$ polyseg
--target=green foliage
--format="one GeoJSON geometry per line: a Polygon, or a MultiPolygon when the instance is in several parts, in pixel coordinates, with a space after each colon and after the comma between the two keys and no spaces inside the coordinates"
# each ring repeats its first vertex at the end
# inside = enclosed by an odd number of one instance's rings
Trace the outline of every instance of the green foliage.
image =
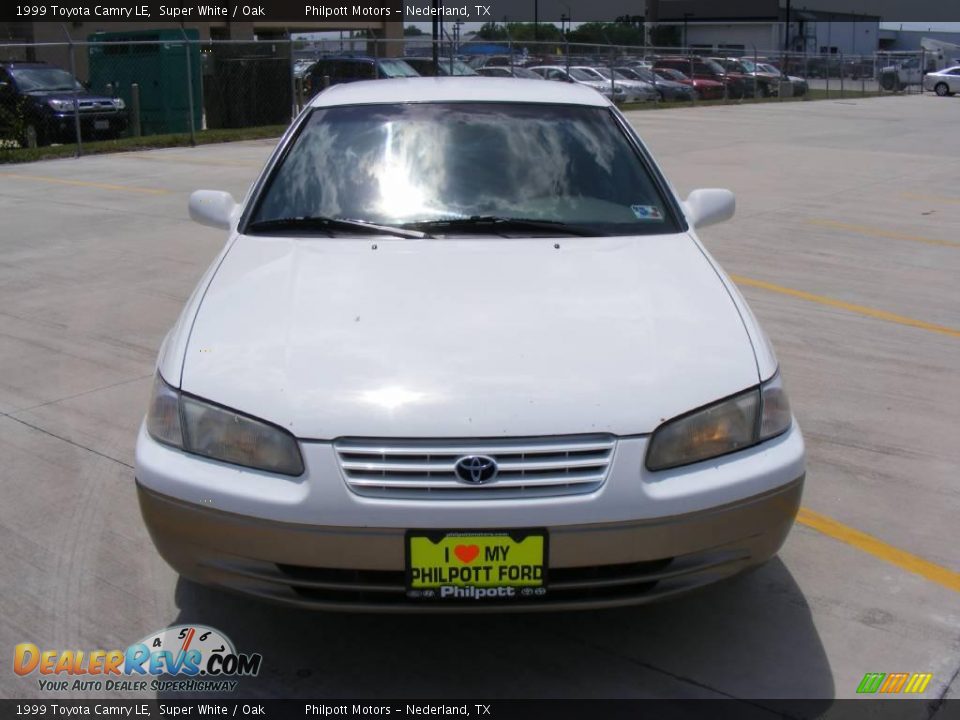
{"type": "Polygon", "coordinates": [[[644,45],[644,34],[642,26],[625,22],[589,22],[581,25],[569,33],[570,42],[624,45],[644,45]]]}
{"type": "Polygon", "coordinates": [[[13,141],[20,143],[24,143],[26,132],[26,98],[20,97],[17,102],[13,107],[0,105],[0,144],[5,145],[13,141]]]}
{"type": "MultiPolygon", "coordinates": [[[[170,134],[123,138],[110,140],[83,142],[83,155],[142,150],[166,147],[189,146],[190,142],[189,134],[170,134]]],[[[197,144],[206,144],[268,138],[278,138],[286,129],[285,125],[232,129],[219,129],[200,131],[196,133],[197,144]]],[[[0,141],[0,163],[17,163],[54,158],[71,157],[76,154],[75,144],[58,145],[35,148],[4,148],[0,141]]]]}
{"type": "Polygon", "coordinates": [[[418,27],[411,25],[409,25],[404,28],[403,34],[407,37],[416,36],[421,36],[426,34],[418,27]]]}
{"type": "Polygon", "coordinates": [[[562,42],[564,38],[559,28],[554,24],[542,22],[538,24],[530,23],[509,23],[505,25],[491,22],[486,22],[477,32],[477,37],[484,40],[504,42],[510,40],[516,43],[530,42],[536,40],[543,41],[562,42]]]}

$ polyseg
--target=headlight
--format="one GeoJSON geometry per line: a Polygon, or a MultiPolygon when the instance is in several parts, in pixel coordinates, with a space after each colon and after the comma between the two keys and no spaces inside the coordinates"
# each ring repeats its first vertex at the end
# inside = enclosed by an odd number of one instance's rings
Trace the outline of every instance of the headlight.
{"type": "Polygon", "coordinates": [[[121,98],[114,98],[113,103],[114,101],[115,109],[122,110],[126,108],[125,101],[121,98]]]}
{"type": "Polygon", "coordinates": [[[51,99],[47,102],[56,112],[65,112],[72,111],[74,107],[74,102],[71,100],[55,99],[51,99]]]}
{"type": "Polygon", "coordinates": [[[651,472],[694,463],[744,449],[781,434],[790,428],[792,417],[788,399],[778,372],[773,378],[760,386],[666,422],[654,431],[648,448],[646,466],[651,472]]]}
{"type": "Polygon", "coordinates": [[[147,431],[157,441],[191,453],[228,463],[293,476],[302,475],[304,468],[298,445],[292,435],[279,428],[259,420],[181,393],[167,385],[158,373],[156,378],[147,417],[147,431]]]}

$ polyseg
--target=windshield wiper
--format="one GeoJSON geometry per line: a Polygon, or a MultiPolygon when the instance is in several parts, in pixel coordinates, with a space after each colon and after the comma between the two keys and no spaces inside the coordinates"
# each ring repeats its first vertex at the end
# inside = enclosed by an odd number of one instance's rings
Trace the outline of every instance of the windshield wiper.
{"type": "Polygon", "coordinates": [[[588,237],[593,236],[602,236],[607,234],[594,229],[558,221],[522,218],[491,216],[472,216],[468,217],[440,219],[407,223],[402,227],[409,227],[433,231],[452,230],[481,230],[488,229],[496,232],[534,230],[540,230],[549,233],[554,233],[588,237]]]}
{"type": "Polygon", "coordinates": [[[321,216],[304,216],[300,217],[279,218],[256,221],[248,224],[247,230],[256,232],[276,230],[293,230],[304,229],[325,231],[332,236],[338,230],[344,230],[356,232],[368,232],[376,234],[386,234],[409,239],[420,239],[432,237],[427,233],[420,231],[401,228],[393,226],[375,224],[360,220],[327,217],[321,216]]]}

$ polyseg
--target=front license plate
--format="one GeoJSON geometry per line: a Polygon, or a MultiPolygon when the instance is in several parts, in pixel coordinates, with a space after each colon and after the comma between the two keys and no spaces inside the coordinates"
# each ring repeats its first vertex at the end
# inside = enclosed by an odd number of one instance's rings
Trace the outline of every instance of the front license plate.
{"type": "Polygon", "coordinates": [[[105,130],[109,129],[110,125],[109,120],[94,120],[94,128],[97,130],[105,130]]]}
{"type": "Polygon", "coordinates": [[[409,530],[406,535],[407,596],[416,599],[439,600],[505,600],[543,597],[546,593],[546,575],[548,543],[546,530],[541,529],[530,530],[452,531],[409,530]]]}

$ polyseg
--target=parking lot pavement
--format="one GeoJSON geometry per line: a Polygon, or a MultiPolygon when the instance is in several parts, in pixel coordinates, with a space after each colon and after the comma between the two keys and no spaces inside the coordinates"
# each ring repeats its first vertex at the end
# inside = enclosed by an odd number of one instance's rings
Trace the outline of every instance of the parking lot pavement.
{"type": "MultiPolygon", "coordinates": [[[[702,233],[707,246],[739,283],[776,346],[810,452],[804,513],[778,559],[751,574],[669,604],[601,612],[531,616],[401,617],[318,614],[266,606],[180,581],[155,553],[140,520],[132,482],[133,439],[146,403],[157,345],[224,238],[187,220],[186,195],[198,187],[226,189],[242,197],[273,144],[257,141],[0,167],[0,494],[1,648],[29,640],[45,648],[120,648],[172,622],[202,622],[222,629],[242,651],[264,653],[264,671],[241,685],[244,696],[849,698],[866,672],[932,672],[925,700],[956,694],[960,649],[958,517],[960,317],[960,194],[955,181],[960,145],[948,136],[958,105],[950,99],[913,96],[869,100],[676,109],[630,116],[682,194],[697,186],[731,187],[740,205],[735,220],[702,233]]],[[[0,696],[42,696],[35,681],[0,673],[0,696]]]]}

